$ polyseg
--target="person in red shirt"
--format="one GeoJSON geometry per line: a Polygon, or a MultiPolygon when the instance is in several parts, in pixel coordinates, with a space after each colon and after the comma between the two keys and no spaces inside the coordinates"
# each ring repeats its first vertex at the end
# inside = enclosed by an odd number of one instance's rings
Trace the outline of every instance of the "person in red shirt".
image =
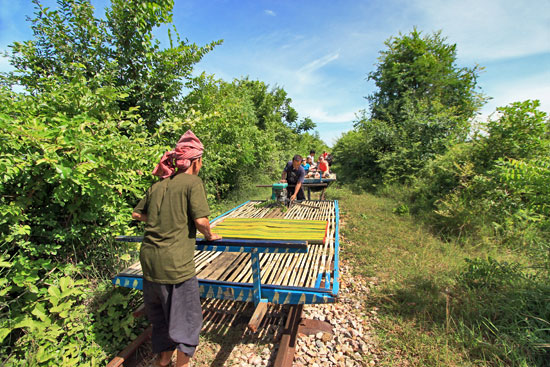
{"type": "Polygon", "coordinates": [[[320,155],[319,160],[318,169],[321,173],[321,177],[329,177],[329,168],[328,164],[322,155],[321,157],[320,155]]]}

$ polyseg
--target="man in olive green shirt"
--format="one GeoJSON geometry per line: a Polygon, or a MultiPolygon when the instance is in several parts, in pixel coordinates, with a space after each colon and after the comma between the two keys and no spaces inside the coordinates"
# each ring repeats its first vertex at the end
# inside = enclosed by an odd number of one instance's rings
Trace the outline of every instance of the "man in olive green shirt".
{"type": "Polygon", "coordinates": [[[205,235],[206,240],[210,241],[222,238],[211,232],[208,217],[210,213],[202,180],[197,176],[202,166],[203,145],[192,132],[188,131],[182,136],[175,149],[165,154],[152,173],[164,178],[150,187],[145,196],[134,209],[132,218],[146,222],[144,237],[140,252],[140,259],[144,280],[143,284],[144,298],[148,316],[153,326],[152,342],[154,353],[161,353],[156,362],[158,366],[169,366],[174,349],[178,349],[176,366],[187,366],[198,344],[198,337],[202,324],[202,313],[195,270],[194,256],[196,232],[198,230],[205,235]]]}

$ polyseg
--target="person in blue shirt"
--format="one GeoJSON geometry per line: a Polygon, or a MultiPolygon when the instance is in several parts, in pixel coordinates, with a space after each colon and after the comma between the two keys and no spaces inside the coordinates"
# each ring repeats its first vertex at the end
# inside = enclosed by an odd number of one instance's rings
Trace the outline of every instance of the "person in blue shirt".
{"type": "Polygon", "coordinates": [[[302,186],[305,176],[305,169],[301,166],[302,158],[300,155],[295,155],[292,161],[288,162],[282,173],[281,183],[286,182],[290,185],[289,186],[287,193],[291,202],[295,200],[305,200],[305,195],[302,186]]]}
{"type": "Polygon", "coordinates": [[[310,168],[310,164],[306,162],[306,159],[304,158],[302,159],[302,163],[301,165],[304,169],[305,173],[307,174],[310,168]]]}

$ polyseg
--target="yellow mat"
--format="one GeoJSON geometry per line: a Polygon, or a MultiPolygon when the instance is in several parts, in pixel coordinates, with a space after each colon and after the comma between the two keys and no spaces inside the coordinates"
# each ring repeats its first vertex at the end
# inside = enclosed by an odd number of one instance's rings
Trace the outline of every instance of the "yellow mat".
{"type": "Polygon", "coordinates": [[[328,225],[328,221],[318,220],[303,220],[289,219],[267,218],[227,218],[212,228],[212,232],[220,235],[225,238],[261,239],[266,240],[296,240],[307,241],[311,243],[320,243],[324,242],[328,225]]]}

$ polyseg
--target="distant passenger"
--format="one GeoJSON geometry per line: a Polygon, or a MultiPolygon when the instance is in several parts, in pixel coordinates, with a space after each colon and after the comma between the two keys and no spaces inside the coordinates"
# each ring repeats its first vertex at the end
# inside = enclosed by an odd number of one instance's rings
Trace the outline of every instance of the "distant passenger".
{"type": "Polygon", "coordinates": [[[327,162],[322,155],[319,158],[318,169],[322,178],[326,178],[330,176],[329,167],[328,163],[327,162]]]}
{"type": "Polygon", "coordinates": [[[304,158],[302,159],[302,163],[301,165],[303,168],[306,174],[307,174],[310,168],[310,164],[307,162],[306,158],[304,158]]]}
{"type": "Polygon", "coordinates": [[[326,159],[327,162],[330,168],[332,165],[333,159],[333,155],[330,153],[329,153],[326,159]]]}
{"type": "Polygon", "coordinates": [[[310,150],[310,154],[308,157],[309,159],[310,157],[313,164],[315,161],[315,150],[310,150]]]}
{"type": "Polygon", "coordinates": [[[309,163],[309,168],[310,172],[312,170],[316,170],[317,166],[316,165],[310,155],[309,157],[308,155],[307,160],[308,165],[309,163]]]}

